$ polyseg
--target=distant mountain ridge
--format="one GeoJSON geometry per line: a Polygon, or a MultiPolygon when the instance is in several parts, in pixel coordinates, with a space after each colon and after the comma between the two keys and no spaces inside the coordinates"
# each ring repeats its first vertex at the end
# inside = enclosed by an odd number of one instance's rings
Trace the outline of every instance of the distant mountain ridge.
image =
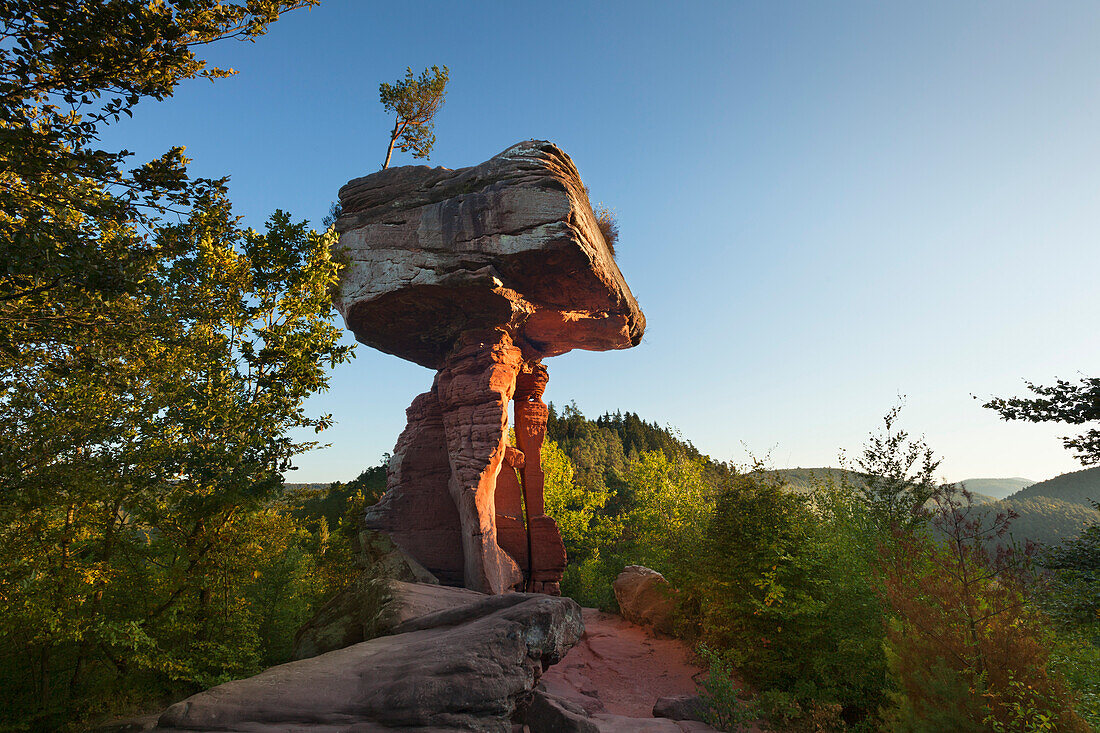
{"type": "Polygon", "coordinates": [[[865,476],[858,472],[840,468],[826,467],[800,468],[770,469],[764,469],[754,473],[777,478],[797,493],[808,494],[818,485],[831,482],[836,485],[847,485],[859,488],[865,485],[865,476]]]}

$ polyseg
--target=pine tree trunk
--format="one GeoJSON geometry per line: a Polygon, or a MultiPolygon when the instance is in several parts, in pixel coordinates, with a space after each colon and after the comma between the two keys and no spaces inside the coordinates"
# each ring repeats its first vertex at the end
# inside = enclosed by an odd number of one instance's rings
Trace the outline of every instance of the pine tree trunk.
{"type": "Polygon", "coordinates": [[[391,134],[391,140],[390,140],[385,161],[382,167],[382,171],[388,168],[391,158],[396,139],[397,139],[400,133],[400,117],[395,123],[395,126],[391,134]]]}

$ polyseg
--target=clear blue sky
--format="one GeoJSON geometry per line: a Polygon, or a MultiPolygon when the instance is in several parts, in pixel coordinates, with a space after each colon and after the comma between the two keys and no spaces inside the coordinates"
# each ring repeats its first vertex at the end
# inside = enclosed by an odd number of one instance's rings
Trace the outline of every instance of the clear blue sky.
{"type": "MultiPolygon", "coordinates": [[[[196,175],[230,175],[235,209],[256,227],[277,207],[318,222],[346,180],[378,170],[391,123],[378,101],[377,84],[436,63],[451,67],[448,102],[437,118],[433,165],[475,165],[523,138],[549,139],[571,154],[595,198],[615,209],[621,226],[618,262],[648,318],[648,336],[635,350],[607,353],[577,352],[550,360],[549,400],[572,401],[589,417],[620,408],[677,428],[703,451],[719,459],[744,460],[746,448],[782,467],[836,464],[838,448],[855,450],[901,393],[908,397],[902,420],[944,456],[944,477],[1021,476],[1039,480],[1079,467],[1056,439],[1066,428],[1004,423],[972,397],[1020,393],[1024,382],[1097,373],[1100,363],[1100,135],[1100,3],[818,2],[369,2],[325,0],[319,8],[289,14],[255,44],[227,42],[210,49],[210,60],[241,72],[229,80],[187,83],[166,103],[148,103],[104,140],[148,158],[175,144],[186,145],[196,175]]],[[[332,447],[302,456],[289,481],[347,480],[392,449],[411,398],[431,386],[430,371],[361,346],[354,361],[335,370],[330,391],[310,403],[339,421],[324,437],[332,447]]]]}

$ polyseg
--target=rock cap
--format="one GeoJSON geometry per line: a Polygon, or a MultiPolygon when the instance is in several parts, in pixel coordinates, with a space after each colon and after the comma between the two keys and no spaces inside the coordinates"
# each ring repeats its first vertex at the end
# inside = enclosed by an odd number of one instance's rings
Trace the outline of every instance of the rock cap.
{"type": "Polygon", "coordinates": [[[343,273],[337,307],[360,342],[436,370],[464,332],[505,329],[531,360],[561,354],[573,349],[606,350],[629,348],[640,343],[646,321],[598,226],[584,186],[570,157],[550,142],[530,140],[512,146],[480,165],[455,170],[422,166],[395,167],[350,181],[339,192],[342,213],[335,226],[350,263],[343,273]]]}

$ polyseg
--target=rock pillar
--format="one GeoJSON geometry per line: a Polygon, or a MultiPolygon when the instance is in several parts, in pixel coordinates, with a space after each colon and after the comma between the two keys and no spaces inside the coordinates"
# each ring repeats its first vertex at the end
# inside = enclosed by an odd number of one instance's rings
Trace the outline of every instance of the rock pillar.
{"type": "Polygon", "coordinates": [[[542,363],[526,360],[505,331],[496,330],[469,335],[458,344],[436,376],[432,391],[417,397],[407,411],[408,423],[397,444],[388,469],[387,494],[364,514],[364,527],[388,532],[394,541],[442,582],[494,594],[515,590],[557,594],[567,558],[555,521],[544,513],[544,476],[540,456],[549,413],[542,399],[548,375],[542,363]],[[514,397],[516,446],[508,445],[508,408],[514,397]]]}
{"type": "Polygon", "coordinates": [[[362,524],[364,529],[385,531],[397,545],[414,558],[444,584],[462,585],[464,570],[461,549],[461,523],[449,490],[451,471],[440,403],[434,390],[416,397],[406,412],[407,424],[396,444],[387,469],[387,491],[377,503],[366,510],[362,524]]]}
{"type": "Polygon", "coordinates": [[[547,368],[541,362],[531,362],[524,365],[517,377],[514,406],[516,442],[526,459],[521,472],[527,522],[529,557],[527,571],[529,591],[556,595],[560,593],[560,581],[566,565],[566,554],[556,522],[545,514],[544,497],[545,476],[541,464],[541,448],[545,438],[548,418],[548,409],[542,398],[548,379],[547,368]]]}
{"type": "Polygon", "coordinates": [[[523,583],[522,571],[515,560],[498,545],[496,529],[495,488],[507,448],[508,407],[522,362],[521,352],[505,332],[498,330],[486,333],[464,335],[436,376],[435,389],[441,407],[450,467],[449,493],[454,503],[461,526],[461,550],[464,560],[464,584],[467,588],[493,594],[503,593],[523,583]]]}
{"type": "Polygon", "coordinates": [[[498,543],[517,563],[523,572],[525,577],[529,577],[529,545],[522,489],[517,472],[523,469],[526,457],[518,448],[508,445],[506,452],[504,463],[498,476],[495,492],[496,526],[498,543]]]}

